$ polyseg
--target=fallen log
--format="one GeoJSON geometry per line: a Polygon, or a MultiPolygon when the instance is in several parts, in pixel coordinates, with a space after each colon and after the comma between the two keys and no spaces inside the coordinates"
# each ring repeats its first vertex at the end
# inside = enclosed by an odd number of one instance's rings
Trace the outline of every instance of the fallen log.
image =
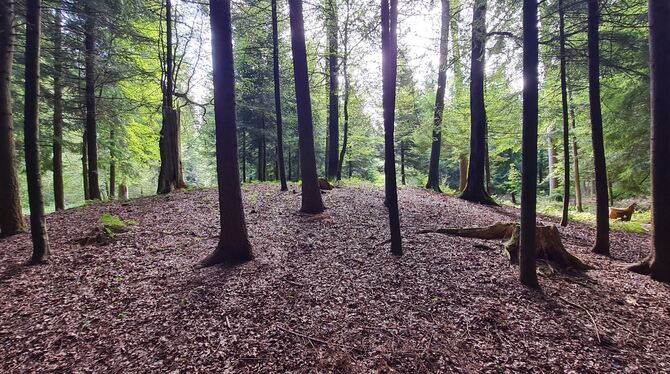
{"type": "MultiPolygon", "coordinates": [[[[509,257],[512,264],[518,264],[519,247],[520,225],[516,223],[503,223],[499,222],[487,227],[457,228],[445,228],[434,230],[421,230],[419,234],[435,233],[454,236],[490,240],[506,240],[504,248],[509,257]]],[[[582,271],[592,268],[567,251],[562,243],[558,229],[554,226],[538,226],[536,233],[537,238],[536,253],[536,259],[552,262],[561,268],[582,271]]]]}

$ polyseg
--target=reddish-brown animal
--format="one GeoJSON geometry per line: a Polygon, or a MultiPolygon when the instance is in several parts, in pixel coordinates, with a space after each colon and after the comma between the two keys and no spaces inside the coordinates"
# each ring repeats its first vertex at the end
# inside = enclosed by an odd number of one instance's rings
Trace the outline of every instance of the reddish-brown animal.
{"type": "Polygon", "coordinates": [[[637,203],[632,203],[629,207],[625,209],[612,207],[609,211],[609,218],[612,219],[620,219],[623,221],[630,221],[635,210],[637,206],[637,203]]]}

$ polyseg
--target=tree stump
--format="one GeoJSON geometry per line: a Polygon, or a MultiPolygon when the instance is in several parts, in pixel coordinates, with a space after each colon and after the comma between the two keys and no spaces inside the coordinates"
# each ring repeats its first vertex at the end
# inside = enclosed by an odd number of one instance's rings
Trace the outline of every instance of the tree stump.
{"type": "MultiPolygon", "coordinates": [[[[434,230],[421,230],[419,234],[434,233],[470,238],[476,238],[488,240],[506,240],[505,247],[505,251],[508,255],[512,264],[518,264],[519,245],[520,225],[516,223],[503,223],[499,222],[487,227],[459,228],[446,228],[434,230]]],[[[562,243],[558,229],[554,226],[538,226],[536,233],[537,238],[536,255],[536,259],[547,261],[552,263],[563,269],[570,269],[580,271],[584,271],[592,268],[567,251],[562,243]]]]}
{"type": "Polygon", "coordinates": [[[330,183],[326,178],[319,178],[318,180],[319,184],[319,188],[322,190],[332,190],[336,187],[330,183]]]}

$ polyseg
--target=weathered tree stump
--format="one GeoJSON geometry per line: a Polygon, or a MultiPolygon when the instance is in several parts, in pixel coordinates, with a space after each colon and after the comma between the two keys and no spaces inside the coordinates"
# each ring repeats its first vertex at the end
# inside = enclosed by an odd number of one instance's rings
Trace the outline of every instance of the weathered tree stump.
{"type": "MultiPolygon", "coordinates": [[[[459,228],[446,228],[434,230],[421,230],[419,234],[434,233],[470,238],[476,238],[488,240],[506,240],[505,249],[509,256],[510,262],[514,264],[518,263],[520,225],[516,223],[503,223],[499,222],[487,227],[459,228]]],[[[558,229],[554,226],[538,226],[536,233],[537,238],[536,255],[537,259],[548,261],[564,269],[569,269],[583,271],[592,268],[567,251],[562,243],[558,229]]]]}
{"type": "Polygon", "coordinates": [[[319,184],[319,188],[322,190],[332,190],[336,187],[330,183],[326,178],[319,178],[318,180],[319,184]]]}

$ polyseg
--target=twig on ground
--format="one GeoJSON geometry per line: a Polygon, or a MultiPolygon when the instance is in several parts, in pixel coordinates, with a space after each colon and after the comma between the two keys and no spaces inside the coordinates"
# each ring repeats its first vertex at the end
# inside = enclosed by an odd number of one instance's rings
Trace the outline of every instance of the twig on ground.
{"type": "Polygon", "coordinates": [[[581,309],[587,313],[587,314],[590,318],[594,326],[594,328],[599,345],[600,344],[602,343],[601,337],[599,331],[598,326],[595,319],[591,313],[588,309],[580,305],[571,302],[562,297],[557,297],[562,301],[574,307],[581,309]]]}

